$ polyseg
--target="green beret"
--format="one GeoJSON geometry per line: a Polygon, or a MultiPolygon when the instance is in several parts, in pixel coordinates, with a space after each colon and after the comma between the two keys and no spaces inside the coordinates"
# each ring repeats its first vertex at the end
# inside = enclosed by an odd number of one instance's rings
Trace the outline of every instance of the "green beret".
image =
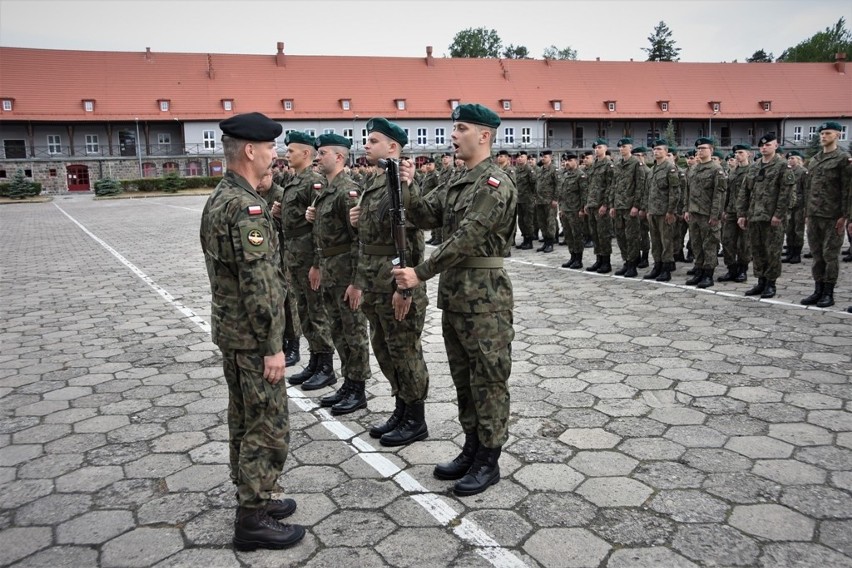
{"type": "Polygon", "coordinates": [[[600,145],[607,146],[609,145],[607,140],[603,138],[597,138],[591,147],[595,148],[600,145]]]}
{"type": "Polygon", "coordinates": [[[696,155],[696,150],[689,150],[686,155],[689,157],[695,157],[696,155]]]}
{"type": "Polygon", "coordinates": [[[741,150],[748,151],[752,151],[752,147],[748,144],[746,143],[742,144],[733,145],[732,150],[734,152],[741,150]]]}
{"type": "Polygon", "coordinates": [[[696,148],[701,145],[707,145],[714,146],[715,148],[715,143],[713,139],[711,138],[705,137],[701,137],[696,140],[695,145],[696,148]]]}
{"type": "Polygon", "coordinates": [[[563,160],[567,161],[571,160],[575,160],[579,158],[578,157],[575,153],[570,152],[563,155],[563,160]]]}
{"type": "Polygon", "coordinates": [[[725,158],[727,160],[734,159],[736,158],[734,153],[732,151],[731,153],[727,154],[725,158]]]}
{"type": "Polygon", "coordinates": [[[594,154],[594,152],[592,151],[586,150],[584,151],[583,151],[582,155],[584,158],[588,156],[593,156],[594,154]]]}
{"type": "Polygon", "coordinates": [[[545,149],[540,152],[540,156],[551,155],[553,154],[553,151],[550,149],[545,149]]]}
{"type": "Polygon", "coordinates": [[[404,130],[396,124],[389,121],[382,117],[377,117],[369,120],[366,125],[368,132],[377,132],[381,133],[395,141],[403,147],[408,144],[408,138],[404,130]]]}
{"type": "Polygon", "coordinates": [[[777,140],[777,138],[774,132],[770,132],[761,137],[758,142],[758,146],[761,146],[767,143],[772,141],[777,140]]]}
{"type": "Polygon", "coordinates": [[[669,147],[669,143],[664,139],[658,139],[653,142],[653,147],[662,146],[666,146],[667,148],[669,147]]]}
{"type": "Polygon", "coordinates": [[[648,152],[647,148],[643,146],[637,146],[639,147],[635,147],[631,150],[631,154],[635,155],[636,154],[644,154],[648,152]]]}
{"type": "Polygon", "coordinates": [[[823,123],[818,127],[818,132],[822,132],[824,130],[835,130],[841,133],[842,129],[842,125],[838,122],[834,121],[827,121],[823,123]]]}
{"type": "Polygon", "coordinates": [[[794,156],[801,158],[805,158],[804,157],[798,150],[790,150],[786,155],[787,158],[794,156]]]}
{"type": "Polygon", "coordinates": [[[624,145],[632,145],[634,144],[633,139],[629,137],[627,137],[620,139],[617,143],[617,147],[620,147],[624,145]]]}
{"type": "Polygon", "coordinates": [[[499,116],[494,112],[485,106],[478,104],[459,104],[453,111],[451,117],[454,122],[465,122],[485,126],[489,128],[497,128],[501,123],[499,116]]]}
{"type": "Polygon", "coordinates": [[[721,160],[725,160],[725,156],[721,151],[717,150],[712,153],[712,156],[717,158],[721,160]]]}
{"type": "Polygon", "coordinates": [[[302,144],[310,146],[314,146],[316,139],[311,135],[304,132],[296,131],[289,131],[285,137],[285,145],[288,145],[294,143],[302,144]]]}
{"type": "Polygon", "coordinates": [[[352,143],[349,139],[337,134],[331,133],[323,134],[318,137],[315,142],[315,147],[318,149],[325,146],[336,146],[343,147],[348,149],[351,148],[352,143]]]}
{"type": "Polygon", "coordinates": [[[219,123],[219,128],[222,130],[223,134],[236,139],[250,141],[273,141],[283,132],[283,127],[278,123],[270,119],[266,116],[260,113],[255,112],[251,113],[235,115],[219,123]]]}

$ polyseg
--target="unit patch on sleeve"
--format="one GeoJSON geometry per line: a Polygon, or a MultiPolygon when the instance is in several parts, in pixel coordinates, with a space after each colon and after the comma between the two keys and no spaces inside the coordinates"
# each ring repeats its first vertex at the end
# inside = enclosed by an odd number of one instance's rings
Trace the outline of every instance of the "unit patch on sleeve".
{"type": "Polygon", "coordinates": [[[496,188],[500,186],[501,182],[496,178],[492,176],[490,176],[487,181],[488,185],[489,185],[496,188]]]}
{"type": "Polygon", "coordinates": [[[263,211],[261,206],[259,205],[252,205],[247,208],[247,211],[248,215],[253,216],[261,215],[263,211]]]}

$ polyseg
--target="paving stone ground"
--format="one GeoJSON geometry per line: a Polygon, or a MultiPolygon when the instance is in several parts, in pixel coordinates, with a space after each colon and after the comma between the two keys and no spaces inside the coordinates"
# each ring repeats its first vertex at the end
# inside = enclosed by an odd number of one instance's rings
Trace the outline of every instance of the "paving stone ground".
{"type": "Polygon", "coordinates": [[[374,362],[368,409],[334,420],[315,405],[297,389],[291,389],[292,450],[278,484],[300,504],[292,520],[309,527],[305,541],[286,551],[235,552],[231,546],[234,500],[227,473],[226,391],[218,352],[204,328],[209,318],[209,290],[197,237],[204,196],[101,201],[86,196],[58,196],[52,203],[0,206],[0,566],[204,566],[209,568],[247,566],[526,566],[535,567],[852,566],[852,315],[843,312],[852,302],[852,265],[842,264],[834,309],[802,309],[797,301],[811,291],[810,262],[784,268],[774,301],[757,301],[741,295],[750,284],[717,284],[709,293],[683,287],[686,267],[680,264],[672,285],[560,269],[568,254],[564,246],[547,255],[515,250],[507,263],[516,293],[511,435],[501,460],[502,481],[483,494],[459,499],[430,473],[433,465],[457,454],[461,440],[432,282],[424,345],[432,382],[427,407],[430,439],[405,448],[383,449],[365,430],[393,409],[389,389],[374,362]]]}

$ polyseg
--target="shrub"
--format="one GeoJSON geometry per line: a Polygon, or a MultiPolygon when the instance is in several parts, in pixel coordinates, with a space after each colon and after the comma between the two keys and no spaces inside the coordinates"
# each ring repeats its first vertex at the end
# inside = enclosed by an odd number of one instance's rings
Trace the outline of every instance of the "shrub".
{"type": "Polygon", "coordinates": [[[121,193],[123,189],[121,183],[114,179],[110,178],[105,178],[95,182],[94,186],[95,188],[95,194],[99,196],[115,195],[121,193]]]}
{"type": "Polygon", "coordinates": [[[6,184],[8,188],[5,194],[10,198],[15,199],[21,199],[28,197],[39,195],[42,188],[41,184],[29,181],[24,174],[23,170],[17,170],[10,183],[6,184]]]}
{"type": "Polygon", "coordinates": [[[170,193],[174,193],[185,187],[185,181],[176,173],[170,173],[162,178],[161,185],[162,192],[170,193]]]}

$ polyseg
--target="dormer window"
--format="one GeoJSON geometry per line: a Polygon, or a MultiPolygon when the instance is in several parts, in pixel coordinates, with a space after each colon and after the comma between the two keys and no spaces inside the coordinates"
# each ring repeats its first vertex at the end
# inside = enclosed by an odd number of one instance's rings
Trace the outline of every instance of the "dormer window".
{"type": "Polygon", "coordinates": [[[14,99],[9,98],[5,98],[3,99],[2,100],[2,110],[5,112],[9,112],[13,110],[13,105],[14,99]]]}
{"type": "Polygon", "coordinates": [[[458,99],[449,99],[449,101],[448,101],[450,105],[453,110],[459,106],[460,102],[458,99]]]}
{"type": "Polygon", "coordinates": [[[562,101],[560,100],[552,100],[551,102],[553,110],[558,112],[562,110],[562,101]]]}
{"type": "Polygon", "coordinates": [[[83,102],[83,107],[85,112],[93,112],[95,107],[95,100],[89,99],[85,99],[81,102],[83,102]]]}
{"type": "Polygon", "coordinates": [[[708,103],[710,107],[714,113],[716,113],[720,112],[721,108],[721,103],[718,101],[711,101],[708,103]]]}
{"type": "Polygon", "coordinates": [[[161,112],[168,112],[170,108],[170,100],[164,99],[159,99],[158,101],[159,107],[161,112]]]}
{"type": "Polygon", "coordinates": [[[512,107],[511,104],[511,100],[507,99],[502,99],[501,101],[503,110],[506,111],[510,111],[512,107]]]}
{"type": "Polygon", "coordinates": [[[610,112],[614,112],[616,109],[616,101],[605,101],[605,103],[607,107],[610,112]]]}
{"type": "Polygon", "coordinates": [[[223,110],[229,112],[233,111],[233,99],[221,99],[223,110]]]}
{"type": "Polygon", "coordinates": [[[658,101],[658,103],[659,107],[662,112],[668,112],[669,108],[669,101],[658,101]]]}
{"type": "Polygon", "coordinates": [[[760,101],[760,104],[764,111],[768,112],[771,111],[771,101],[760,101]]]}
{"type": "Polygon", "coordinates": [[[347,111],[351,110],[351,99],[340,99],[340,103],[342,110],[347,111]]]}
{"type": "Polygon", "coordinates": [[[283,99],[281,100],[283,108],[286,111],[292,111],[293,109],[293,100],[291,99],[283,99]]]}
{"type": "Polygon", "coordinates": [[[404,99],[395,99],[395,102],[397,110],[405,110],[406,108],[406,100],[404,99]]]}

